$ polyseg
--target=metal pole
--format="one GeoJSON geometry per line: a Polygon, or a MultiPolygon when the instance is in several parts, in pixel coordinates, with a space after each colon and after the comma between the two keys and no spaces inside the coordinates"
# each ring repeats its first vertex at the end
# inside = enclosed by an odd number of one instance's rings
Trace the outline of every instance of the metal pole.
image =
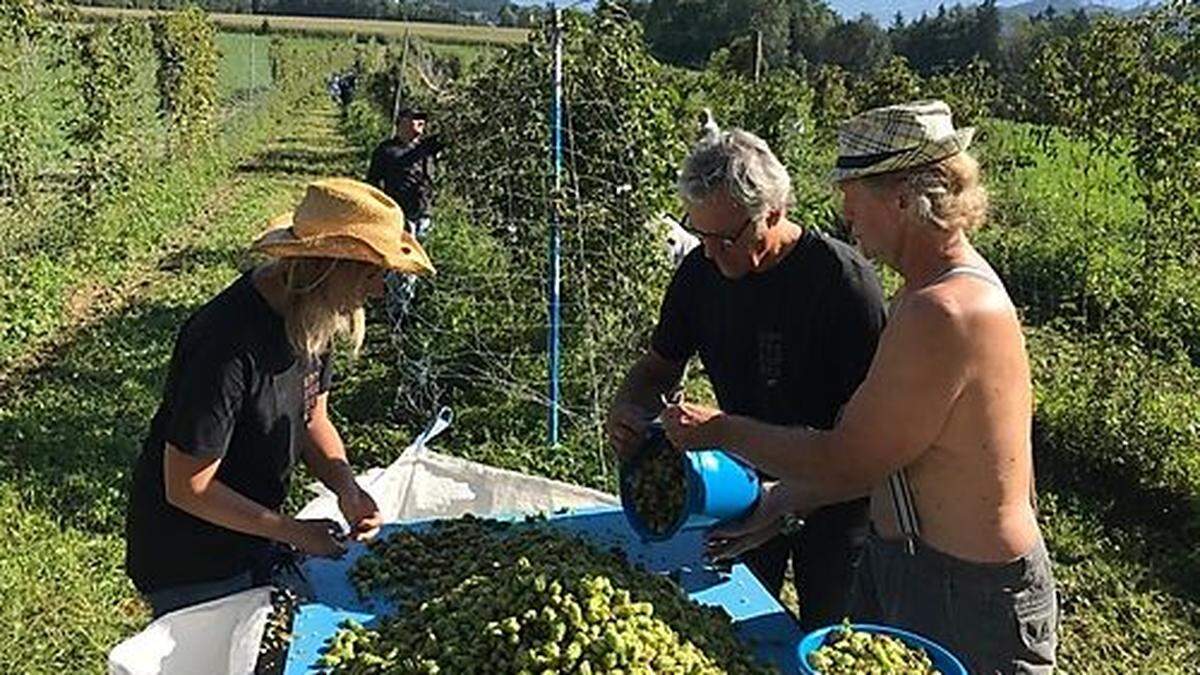
{"type": "Polygon", "coordinates": [[[551,201],[551,228],[549,274],[548,282],[550,331],[549,340],[549,444],[553,447],[559,444],[560,350],[560,267],[561,245],[560,218],[560,200],[562,180],[562,97],[563,87],[561,10],[553,2],[548,5],[553,18],[553,71],[552,140],[554,167],[553,191],[551,201]]]}
{"type": "Polygon", "coordinates": [[[754,82],[759,82],[761,76],[763,57],[763,36],[761,30],[756,30],[754,61],[754,82]]]}
{"type": "Polygon", "coordinates": [[[393,106],[393,111],[391,119],[392,128],[394,131],[401,105],[402,91],[404,87],[404,80],[406,69],[407,58],[409,49],[409,31],[406,27],[403,38],[400,71],[397,80],[393,106]]]}
{"type": "Polygon", "coordinates": [[[259,31],[255,30],[248,35],[251,42],[250,49],[250,86],[251,94],[255,93],[256,87],[255,74],[256,49],[257,37],[259,31]]]}

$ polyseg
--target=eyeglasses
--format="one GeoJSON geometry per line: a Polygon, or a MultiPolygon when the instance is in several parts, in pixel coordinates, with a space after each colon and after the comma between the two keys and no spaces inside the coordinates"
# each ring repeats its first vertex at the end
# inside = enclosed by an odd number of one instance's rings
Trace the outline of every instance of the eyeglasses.
{"type": "Polygon", "coordinates": [[[722,246],[729,248],[735,245],[738,240],[742,237],[747,229],[754,221],[754,217],[748,217],[736,233],[732,236],[701,231],[691,226],[690,215],[685,213],[679,222],[680,227],[687,232],[701,239],[714,239],[720,242],[722,246]]]}

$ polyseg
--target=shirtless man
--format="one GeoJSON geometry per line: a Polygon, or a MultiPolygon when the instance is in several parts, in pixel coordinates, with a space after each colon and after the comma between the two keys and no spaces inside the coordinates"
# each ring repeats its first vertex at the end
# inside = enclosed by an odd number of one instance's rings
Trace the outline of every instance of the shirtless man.
{"type": "Polygon", "coordinates": [[[1033,507],[1030,373],[1019,320],[999,278],[966,237],[986,219],[987,200],[975,161],[965,151],[974,130],[954,130],[947,105],[936,100],[870,110],[842,124],[834,178],[843,192],[845,218],[865,253],[895,269],[905,278],[866,379],[847,404],[835,429],[827,431],[771,425],[692,404],[671,407],[663,415],[667,436],[679,448],[725,447],[781,481],[768,486],[756,514],[737,526],[714,534],[709,547],[717,558],[735,554],[776,532],[783,514],[803,515],[824,504],[870,494],[872,531],[856,581],[853,619],[899,626],[930,637],[958,655],[973,673],[1051,673],[1055,661],[1057,610],[1054,580],[1033,507]]]}

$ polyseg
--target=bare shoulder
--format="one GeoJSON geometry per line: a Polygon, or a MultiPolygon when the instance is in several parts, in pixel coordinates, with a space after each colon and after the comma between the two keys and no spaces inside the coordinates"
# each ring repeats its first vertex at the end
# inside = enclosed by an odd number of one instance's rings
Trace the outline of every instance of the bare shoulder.
{"type": "Polygon", "coordinates": [[[918,339],[945,344],[953,343],[956,339],[966,335],[971,308],[958,293],[937,284],[916,290],[904,299],[903,306],[894,318],[898,328],[902,327],[904,333],[918,339]]]}
{"type": "Polygon", "coordinates": [[[944,329],[958,331],[968,331],[980,322],[1011,321],[1015,316],[1011,303],[1005,293],[995,285],[981,279],[961,274],[918,290],[906,304],[911,304],[923,320],[932,322],[944,329]]]}

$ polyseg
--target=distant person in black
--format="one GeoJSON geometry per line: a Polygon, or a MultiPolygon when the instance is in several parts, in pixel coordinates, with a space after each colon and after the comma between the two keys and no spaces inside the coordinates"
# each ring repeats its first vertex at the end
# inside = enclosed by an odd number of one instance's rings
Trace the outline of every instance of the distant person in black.
{"type": "MultiPolygon", "coordinates": [[[[431,210],[434,196],[433,173],[433,162],[437,155],[445,146],[439,137],[425,135],[427,113],[409,107],[399,111],[393,131],[393,137],[379,144],[372,155],[366,180],[369,184],[380,188],[400,204],[411,232],[422,242],[432,227],[431,210]]],[[[415,278],[389,275],[387,279],[387,311],[395,332],[399,332],[415,295],[415,278]]]]}
{"type": "Polygon", "coordinates": [[[431,225],[431,208],[434,200],[433,161],[446,144],[438,137],[425,135],[427,115],[424,111],[406,107],[398,113],[392,137],[379,144],[373,152],[365,182],[381,189],[400,204],[411,232],[422,242],[431,225]]]}
{"type": "MultiPolygon", "coordinates": [[[[663,410],[665,400],[680,386],[688,360],[698,353],[721,409],[780,424],[832,428],[841,408],[865,377],[884,324],[885,312],[880,284],[871,265],[850,246],[788,220],[792,184],[786,170],[762,139],[743,130],[705,134],[684,163],[678,186],[687,210],[684,226],[703,241],[677,269],[664,298],[648,352],[631,369],[613,402],[605,428],[617,454],[625,458],[641,444],[648,423],[663,410]]],[[[867,500],[857,500],[817,510],[797,532],[779,535],[743,558],[769,590],[779,596],[789,558],[793,564],[803,628],[810,629],[840,621],[847,613],[853,576],[868,528],[867,500]]]]}
{"type": "Polygon", "coordinates": [[[353,99],[357,82],[357,70],[351,69],[342,75],[339,80],[338,95],[338,102],[344,108],[350,105],[353,99]]]}
{"type": "Polygon", "coordinates": [[[277,583],[304,590],[292,554],[335,556],[344,551],[344,536],[371,537],[381,523],[376,502],[356,482],[342,442],[329,417],[330,349],[333,339],[344,334],[357,350],[363,335],[363,303],[382,294],[385,270],[419,274],[433,270],[422,248],[404,229],[400,208],[380,191],[350,179],[329,179],[312,184],[296,211],[277,218],[253,248],[276,258],[244,274],[187,320],[177,337],[162,398],[136,466],[126,526],[126,570],[157,616],[180,608],[264,584],[277,583]],[[293,468],[301,460],[335,495],[350,532],[331,520],[297,520],[280,512],[293,468]]]}

